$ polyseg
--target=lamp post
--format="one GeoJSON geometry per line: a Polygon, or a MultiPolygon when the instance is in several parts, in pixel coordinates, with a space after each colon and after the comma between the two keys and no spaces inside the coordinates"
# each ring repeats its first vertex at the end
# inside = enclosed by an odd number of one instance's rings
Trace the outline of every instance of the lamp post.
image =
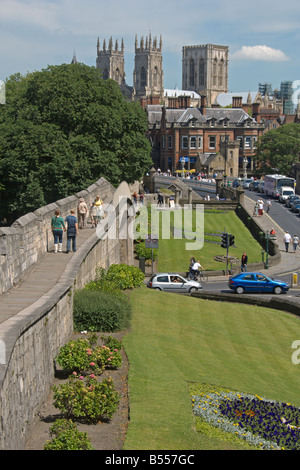
{"type": "Polygon", "coordinates": [[[244,177],[246,180],[247,176],[247,170],[248,160],[246,156],[244,156],[243,163],[244,177]]]}

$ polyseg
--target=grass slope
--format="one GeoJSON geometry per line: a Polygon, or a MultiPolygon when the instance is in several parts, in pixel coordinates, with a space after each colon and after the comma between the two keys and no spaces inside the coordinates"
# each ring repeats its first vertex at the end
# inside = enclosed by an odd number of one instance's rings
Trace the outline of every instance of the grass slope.
{"type": "Polygon", "coordinates": [[[150,450],[239,449],[238,445],[215,438],[196,433],[194,429],[195,424],[188,389],[188,382],[195,382],[219,385],[235,390],[256,394],[269,398],[288,402],[300,406],[299,390],[300,386],[299,366],[292,364],[291,357],[293,351],[290,346],[294,340],[300,337],[300,324],[299,319],[283,312],[249,306],[219,302],[214,302],[141,288],[132,292],[133,317],[131,331],[123,339],[130,366],[129,379],[130,421],[124,449],[129,450],[146,449],[150,450]]]}
{"type": "MultiPolygon", "coordinates": [[[[187,271],[189,263],[189,259],[193,256],[200,261],[203,266],[208,270],[219,270],[225,268],[225,264],[215,261],[213,256],[220,255],[226,255],[226,250],[218,244],[206,241],[202,249],[194,249],[194,241],[192,240],[169,238],[171,239],[164,239],[160,238],[158,252],[158,271],[162,272],[167,271],[177,271],[182,272],[187,271]]],[[[235,236],[234,245],[229,250],[229,256],[235,257],[240,259],[244,250],[247,252],[249,263],[261,262],[261,246],[252,236],[248,229],[244,225],[237,215],[233,211],[225,212],[219,212],[204,212],[204,233],[222,232],[224,229],[229,233],[235,236]]],[[[208,240],[221,242],[220,238],[209,236],[204,236],[208,240]]],[[[182,223],[183,230],[185,229],[182,223]]]]}

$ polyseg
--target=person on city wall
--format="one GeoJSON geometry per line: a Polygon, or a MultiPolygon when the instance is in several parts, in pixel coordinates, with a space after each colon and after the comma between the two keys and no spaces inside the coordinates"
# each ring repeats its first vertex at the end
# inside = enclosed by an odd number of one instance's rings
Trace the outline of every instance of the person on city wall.
{"type": "Polygon", "coordinates": [[[288,253],[289,247],[290,242],[291,244],[292,238],[288,231],[286,231],[284,235],[283,240],[285,244],[286,253],[287,251],[288,253]]]}
{"type": "Polygon", "coordinates": [[[78,223],[77,218],[75,215],[75,211],[73,208],[65,219],[66,224],[67,222],[67,243],[66,252],[69,253],[71,249],[71,243],[73,252],[76,252],[76,238],[78,234],[78,223]]]}
{"type": "Polygon", "coordinates": [[[296,253],[298,245],[299,245],[299,239],[297,235],[295,234],[293,238],[293,241],[294,253],[296,253]]]}
{"type": "Polygon", "coordinates": [[[54,251],[55,253],[60,252],[62,252],[62,246],[63,232],[67,230],[66,229],[64,220],[60,215],[60,210],[57,209],[55,212],[55,216],[51,218],[51,227],[54,238],[54,251]]]}
{"type": "Polygon", "coordinates": [[[243,272],[245,271],[246,273],[247,269],[248,257],[245,251],[244,250],[241,260],[241,271],[243,272]]]}
{"type": "Polygon", "coordinates": [[[78,214],[79,224],[79,228],[82,229],[86,227],[86,224],[88,209],[87,205],[83,197],[82,196],[79,200],[78,207],[78,214]]]}

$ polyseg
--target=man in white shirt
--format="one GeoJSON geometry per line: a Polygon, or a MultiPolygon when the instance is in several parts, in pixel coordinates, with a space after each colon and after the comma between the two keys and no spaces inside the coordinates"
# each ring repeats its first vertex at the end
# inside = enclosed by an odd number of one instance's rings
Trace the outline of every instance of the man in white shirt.
{"type": "Polygon", "coordinates": [[[288,253],[289,245],[291,242],[292,238],[288,231],[286,231],[284,235],[283,240],[285,244],[286,253],[287,251],[288,253]]]}

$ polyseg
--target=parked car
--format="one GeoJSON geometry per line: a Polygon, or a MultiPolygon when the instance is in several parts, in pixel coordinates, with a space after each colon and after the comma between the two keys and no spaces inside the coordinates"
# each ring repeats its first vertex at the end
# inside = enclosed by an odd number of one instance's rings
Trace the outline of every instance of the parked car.
{"type": "Polygon", "coordinates": [[[297,200],[299,200],[300,202],[300,198],[299,195],[291,195],[293,196],[289,196],[289,197],[285,202],[286,206],[290,208],[293,203],[297,200]]]}
{"type": "Polygon", "coordinates": [[[241,178],[238,178],[234,180],[232,184],[232,187],[235,188],[239,187],[240,186],[242,182],[241,178]]]}
{"type": "Polygon", "coordinates": [[[256,180],[252,181],[249,185],[249,190],[252,191],[257,191],[258,185],[260,182],[260,180],[256,180]]]}
{"type": "Polygon", "coordinates": [[[289,285],[285,282],[279,280],[275,280],[261,273],[251,272],[245,272],[229,277],[228,285],[230,289],[234,290],[237,294],[241,294],[245,292],[265,292],[269,293],[280,294],[289,290],[289,285]]]}
{"type": "Polygon", "coordinates": [[[252,179],[249,179],[247,178],[243,180],[242,185],[242,186],[244,189],[248,189],[250,185],[251,182],[252,184],[252,179]]]}
{"type": "Polygon", "coordinates": [[[257,190],[259,193],[264,193],[264,181],[260,181],[258,185],[257,190]]]}
{"type": "Polygon", "coordinates": [[[147,284],[147,287],[158,290],[170,292],[183,293],[190,293],[195,292],[202,289],[202,286],[198,281],[188,280],[176,273],[157,273],[152,275],[150,279],[147,284]]]}
{"type": "Polygon", "coordinates": [[[300,200],[296,200],[292,203],[291,208],[291,210],[296,213],[299,212],[300,212],[300,200]]]}

